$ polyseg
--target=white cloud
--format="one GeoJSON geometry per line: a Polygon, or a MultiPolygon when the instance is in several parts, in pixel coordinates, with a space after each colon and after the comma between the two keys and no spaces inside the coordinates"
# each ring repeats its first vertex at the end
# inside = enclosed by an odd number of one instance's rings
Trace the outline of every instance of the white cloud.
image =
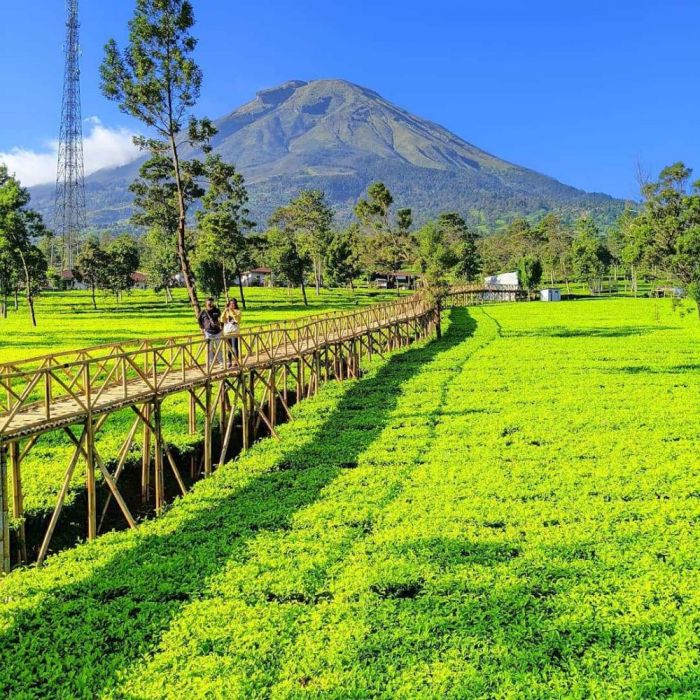
{"type": "MultiPolygon", "coordinates": [[[[108,128],[96,117],[90,117],[87,121],[83,141],[85,176],[104,168],[116,167],[130,162],[139,156],[139,151],[132,141],[134,133],[125,128],[108,128]]],[[[17,147],[7,152],[0,152],[0,161],[6,164],[10,172],[15,174],[24,186],[32,186],[37,184],[54,182],[56,177],[58,148],[58,140],[47,142],[45,150],[35,151],[17,147]]]]}

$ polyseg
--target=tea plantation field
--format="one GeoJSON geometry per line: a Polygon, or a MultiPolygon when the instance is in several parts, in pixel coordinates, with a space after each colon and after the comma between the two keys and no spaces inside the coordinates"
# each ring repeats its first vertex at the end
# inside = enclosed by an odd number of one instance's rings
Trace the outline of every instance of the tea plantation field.
{"type": "MultiPolygon", "coordinates": [[[[167,305],[155,292],[134,290],[118,304],[113,296],[98,295],[98,310],[93,310],[89,292],[44,293],[37,298],[38,327],[33,329],[24,310],[10,313],[8,319],[0,319],[0,363],[113,342],[193,334],[199,331],[184,290],[174,290],[175,301],[167,305]]],[[[243,312],[243,327],[286,320],[311,314],[348,310],[371,303],[394,300],[397,293],[363,289],[353,293],[343,290],[323,290],[320,296],[309,293],[309,307],[304,307],[298,290],[291,297],[286,289],[251,288],[246,290],[248,309],[243,312]]],[[[24,462],[22,471],[25,512],[29,515],[45,514],[52,511],[66,469],[74,449],[66,435],[61,433],[43,436],[24,462]]],[[[163,428],[165,439],[185,454],[202,439],[188,434],[188,405],[186,395],[176,395],[165,402],[163,428]]],[[[115,458],[133,420],[132,412],[127,410],[111,416],[98,436],[98,448],[105,459],[115,458]]],[[[66,502],[71,504],[84,487],[84,470],[77,469],[66,502]]],[[[140,446],[134,445],[133,459],[139,458],[140,446]]]]}
{"type": "Polygon", "coordinates": [[[316,397],[295,407],[296,421],[281,427],[282,442],[266,440],[195,487],[163,516],[133,532],[114,533],[51,558],[46,568],[17,571],[0,582],[0,697],[130,698],[695,698],[700,690],[700,381],[700,326],[695,315],[679,316],[665,300],[617,300],[497,305],[451,311],[443,341],[431,341],[375,362],[361,380],[325,386],[316,397]]]}

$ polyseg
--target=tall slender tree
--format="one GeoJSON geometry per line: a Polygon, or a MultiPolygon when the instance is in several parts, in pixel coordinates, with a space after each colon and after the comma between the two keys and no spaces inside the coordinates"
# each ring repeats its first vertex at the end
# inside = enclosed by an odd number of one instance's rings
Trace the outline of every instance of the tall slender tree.
{"type": "Polygon", "coordinates": [[[137,271],[140,261],[140,254],[135,240],[128,234],[122,234],[110,242],[105,250],[107,263],[106,274],[106,285],[116,296],[120,301],[124,291],[130,290],[133,286],[132,274],[137,271]]]}
{"type": "Polygon", "coordinates": [[[482,262],[477,243],[480,237],[476,230],[470,228],[463,217],[455,212],[445,212],[438,217],[437,226],[443,231],[447,244],[454,249],[456,256],[455,273],[458,278],[472,283],[476,280],[482,268],[482,262]]]}
{"type": "Polygon", "coordinates": [[[30,196],[28,190],[22,187],[17,179],[9,174],[6,166],[0,163],[0,248],[13,259],[23,281],[30,316],[33,326],[37,325],[34,304],[34,297],[46,276],[47,268],[46,260],[40,249],[35,245],[36,241],[47,234],[42,218],[37,212],[29,208],[30,196]]]}
{"type": "Polygon", "coordinates": [[[316,294],[319,295],[323,280],[323,270],[326,253],[332,238],[331,226],[333,219],[333,212],[326,200],[324,192],[318,190],[304,190],[287,205],[279,208],[273,215],[270,221],[271,225],[293,233],[301,254],[307,255],[312,261],[316,294]]]}
{"type": "Polygon", "coordinates": [[[247,308],[242,283],[243,266],[248,260],[246,233],[256,225],[249,219],[248,196],[243,177],[232,164],[224,162],[219,156],[209,154],[205,164],[205,172],[209,185],[208,189],[202,200],[203,209],[196,213],[200,228],[208,236],[204,237],[209,243],[217,259],[222,279],[222,287],[228,300],[229,281],[232,275],[237,276],[242,306],[247,308]]]}
{"type": "Polygon", "coordinates": [[[92,236],[87,239],[80,252],[76,260],[76,266],[75,271],[83,283],[87,284],[91,291],[91,296],[93,309],[97,310],[96,295],[96,289],[101,288],[106,288],[109,263],[107,254],[96,237],[92,236]]]}
{"type": "MultiPolygon", "coordinates": [[[[104,96],[118,103],[123,112],[139,120],[156,134],[156,138],[136,138],[136,144],[149,153],[160,169],[167,157],[170,167],[169,178],[174,194],[174,206],[177,213],[176,246],[182,274],[195,315],[199,317],[200,305],[190,263],[186,230],[188,209],[192,197],[198,194],[193,183],[201,172],[201,166],[197,161],[183,162],[182,147],[209,149],[209,141],[216,131],[209,119],[196,119],[191,112],[199,97],[202,83],[202,73],[192,56],[197,42],[191,32],[194,22],[193,4],[186,0],[137,0],[134,15],[129,24],[129,42],[122,52],[113,39],[107,43],[101,70],[101,85],[104,96]]],[[[158,186],[166,184],[161,180],[158,186]]]]}
{"type": "Polygon", "coordinates": [[[293,229],[284,229],[273,227],[267,231],[267,246],[266,250],[272,269],[278,277],[286,280],[290,286],[300,286],[302,293],[304,305],[308,307],[308,300],[306,292],[305,279],[312,268],[312,260],[300,247],[293,229]]]}
{"type": "Polygon", "coordinates": [[[573,270],[578,279],[587,283],[592,294],[601,289],[601,279],[609,261],[609,255],[595,223],[589,217],[581,217],[576,225],[576,235],[572,243],[571,256],[573,270]]]}
{"type": "Polygon", "coordinates": [[[348,284],[354,292],[354,279],[359,275],[359,228],[356,222],[343,231],[336,233],[327,249],[325,260],[327,273],[331,284],[337,285],[348,284]]]}
{"type": "Polygon", "coordinates": [[[149,284],[157,292],[164,291],[166,303],[173,300],[172,292],[173,282],[179,268],[176,249],[173,243],[173,233],[159,226],[152,226],[141,239],[142,247],[142,261],[143,269],[148,277],[149,284]]]}
{"type": "Polygon", "coordinates": [[[17,285],[17,270],[15,258],[5,239],[0,244],[0,314],[3,318],[7,318],[8,310],[8,298],[17,285]]]}
{"type": "Polygon", "coordinates": [[[368,188],[366,198],[360,199],[355,208],[355,213],[357,218],[367,234],[375,239],[374,244],[368,247],[383,251],[381,258],[378,262],[387,264],[391,273],[396,273],[411,259],[413,244],[410,234],[410,229],[412,225],[412,213],[410,208],[399,209],[396,213],[395,221],[391,221],[391,207],[394,201],[391,193],[383,182],[374,182],[368,188]]]}

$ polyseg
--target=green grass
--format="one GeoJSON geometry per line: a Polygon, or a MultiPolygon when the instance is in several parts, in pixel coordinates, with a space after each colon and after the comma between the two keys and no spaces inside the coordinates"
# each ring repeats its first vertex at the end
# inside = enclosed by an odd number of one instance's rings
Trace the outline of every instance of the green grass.
{"type": "Polygon", "coordinates": [[[0,694],[7,697],[446,698],[693,698],[700,686],[700,532],[700,461],[697,456],[700,355],[700,324],[691,316],[680,317],[665,300],[595,300],[556,304],[510,304],[454,311],[444,338],[376,362],[363,380],[325,386],[318,396],[295,407],[296,421],[281,427],[282,442],[265,440],[176,503],[161,520],[146,522],[138,532],[115,533],[52,558],[43,570],[17,571],[0,583],[0,694]]]}
{"type": "MultiPolygon", "coordinates": [[[[38,328],[32,328],[24,309],[10,313],[8,319],[0,319],[0,363],[106,343],[197,333],[198,329],[184,290],[176,290],[174,302],[166,305],[162,297],[151,291],[134,291],[117,304],[113,296],[98,295],[98,311],[93,310],[89,292],[42,293],[37,300],[38,328]]],[[[298,290],[290,296],[286,289],[251,288],[245,291],[249,309],[243,312],[243,327],[331,311],[348,310],[380,301],[394,301],[396,292],[368,290],[323,290],[320,297],[309,291],[309,307],[303,307],[298,290]]],[[[25,511],[29,516],[53,511],[63,477],[74,449],[66,434],[43,435],[23,463],[22,474],[25,511]]],[[[164,402],[163,433],[166,441],[186,455],[201,440],[201,435],[188,435],[188,405],[186,395],[175,395],[164,402]]],[[[114,460],[134,418],[132,411],[126,410],[112,415],[98,436],[97,447],[105,460],[114,460]]],[[[75,472],[66,501],[69,506],[82,491],[85,479],[84,470],[80,468],[75,472]]],[[[139,459],[140,447],[136,443],[131,459],[139,459]]]]}

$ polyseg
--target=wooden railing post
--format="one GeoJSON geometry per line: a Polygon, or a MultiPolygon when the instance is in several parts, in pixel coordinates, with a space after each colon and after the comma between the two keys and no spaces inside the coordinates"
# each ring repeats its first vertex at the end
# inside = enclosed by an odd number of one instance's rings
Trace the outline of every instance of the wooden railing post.
{"type": "Polygon", "coordinates": [[[7,478],[7,446],[4,444],[0,444],[0,573],[9,573],[11,565],[10,548],[9,514],[8,509],[7,478]]]}

